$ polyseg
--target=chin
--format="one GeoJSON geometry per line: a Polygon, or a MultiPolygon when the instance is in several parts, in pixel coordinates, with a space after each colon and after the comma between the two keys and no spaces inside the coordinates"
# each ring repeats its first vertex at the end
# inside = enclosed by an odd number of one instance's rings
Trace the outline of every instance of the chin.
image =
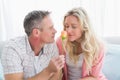
{"type": "Polygon", "coordinates": [[[52,43],[56,40],[52,40],[47,43],[52,43]]]}
{"type": "Polygon", "coordinates": [[[74,41],[76,40],[74,39],[69,39],[69,41],[73,42],[74,41]]]}

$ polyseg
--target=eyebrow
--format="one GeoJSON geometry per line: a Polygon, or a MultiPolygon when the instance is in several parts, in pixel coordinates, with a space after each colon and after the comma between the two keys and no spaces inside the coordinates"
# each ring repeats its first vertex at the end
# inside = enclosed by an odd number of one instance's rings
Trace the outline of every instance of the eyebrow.
{"type": "MultiPolygon", "coordinates": [[[[72,25],[79,25],[77,24],[73,24],[72,22],[72,25]]],[[[69,25],[65,23],[64,25],[67,26],[65,25],[69,25]]]]}

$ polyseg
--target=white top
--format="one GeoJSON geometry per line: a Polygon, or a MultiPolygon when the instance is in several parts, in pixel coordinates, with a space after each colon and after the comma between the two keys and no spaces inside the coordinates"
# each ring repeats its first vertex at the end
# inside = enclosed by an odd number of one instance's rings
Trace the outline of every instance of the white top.
{"type": "Polygon", "coordinates": [[[1,60],[2,62],[4,73],[5,74],[17,73],[22,72],[24,73],[24,77],[25,79],[29,77],[31,77],[35,75],[39,72],[40,72],[45,68],[48,66],[50,59],[54,56],[58,55],[58,49],[55,43],[47,44],[44,46],[43,50],[43,54],[39,55],[38,55],[37,59],[35,55],[34,56],[34,51],[32,50],[28,40],[28,37],[26,36],[22,36],[24,37],[19,37],[15,39],[10,40],[6,45],[3,51],[1,60]]]}
{"type": "Polygon", "coordinates": [[[79,59],[78,63],[76,64],[74,64],[72,60],[71,61],[67,52],[66,57],[66,62],[68,69],[68,80],[79,80],[81,77],[81,72],[82,68],[81,70],[82,66],[83,58],[83,54],[78,55],[80,56],[79,59]]]}

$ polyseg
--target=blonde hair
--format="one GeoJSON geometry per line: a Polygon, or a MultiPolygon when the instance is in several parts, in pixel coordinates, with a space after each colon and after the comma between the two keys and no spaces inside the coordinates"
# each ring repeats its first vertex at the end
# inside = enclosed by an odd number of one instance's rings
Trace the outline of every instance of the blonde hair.
{"type": "MultiPolygon", "coordinates": [[[[80,39],[80,44],[74,41],[75,42],[71,42],[67,41],[66,47],[69,54],[69,57],[72,58],[70,59],[74,61],[74,63],[77,63],[79,58],[80,53],[84,53],[83,54],[86,66],[86,68],[89,74],[89,70],[90,71],[92,66],[95,65],[92,63],[96,60],[94,59],[97,59],[99,48],[100,46],[98,41],[93,31],[92,31],[88,16],[86,12],[83,8],[75,8],[71,10],[65,15],[63,23],[64,24],[65,19],[67,16],[71,16],[71,15],[76,17],[79,21],[81,25],[82,35],[80,39]],[[78,51],[78,46],[82,47],[81,48],[81,51],[82,52],[78,51]]],[[[64,25],[64,29],[65,31],[65,27],[64,25]]]]}

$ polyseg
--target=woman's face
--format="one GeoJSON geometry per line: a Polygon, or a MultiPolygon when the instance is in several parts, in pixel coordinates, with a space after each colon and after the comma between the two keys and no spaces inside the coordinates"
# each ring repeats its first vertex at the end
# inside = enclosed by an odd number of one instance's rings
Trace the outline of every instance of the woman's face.
{"type": "Polygon", "coordinates": [[[75,41],[79,40],[82,34],[81,26],[79,20],[78,21],[77,17],[70,15],[71,16],[67,16],[64,21],[64,25],[65,29],[67,32],[68,36],[68,40],[71,41],[75,41]]]}

